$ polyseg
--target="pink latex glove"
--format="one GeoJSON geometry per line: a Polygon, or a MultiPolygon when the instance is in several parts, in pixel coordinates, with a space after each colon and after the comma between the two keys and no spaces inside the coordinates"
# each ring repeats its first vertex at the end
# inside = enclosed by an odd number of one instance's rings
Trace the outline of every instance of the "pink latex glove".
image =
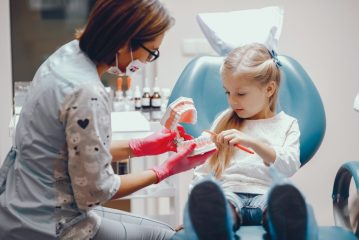
{"type": "MultiPolygon", "coordinates": [[[[145,156],[156,155],[171,151],[177,152],[177,146],[174,140],[177,135],[175,131],[171,132],[169,129],[164,129],[160,131],[155,133],[154,133],[147,137],[140,139],[131,139],[129,142],[129,146],[131,149],[134,156],[137,157],[145,156]]],[[[177,129],[181,137],[186,140],[193,139],[190,135],[186,134],[184,128],[179,125],[177,129]]]]}
{"type": "Polygon", "coordinates": [[[179,126],[178,124],[177,129],[181,137],[185,140],[192,140],[193,138],[192,136],[186,133],[184,127],[180,125],[179,126]]]}
{"type": "Polygon", "coordinates": [[[186,149],[173,155],[166,161],[159,166],[151,168],[155,173],[157,177],[157,183],[170,176],[181,172],[186,171],[195,167],[201,165],[213,154],[217,151],[216,149],[206,153],[199,155],[188,157],[189,154],[195,149],[196,145],[194,142],[193,144],[189,145],[186,149]]]}

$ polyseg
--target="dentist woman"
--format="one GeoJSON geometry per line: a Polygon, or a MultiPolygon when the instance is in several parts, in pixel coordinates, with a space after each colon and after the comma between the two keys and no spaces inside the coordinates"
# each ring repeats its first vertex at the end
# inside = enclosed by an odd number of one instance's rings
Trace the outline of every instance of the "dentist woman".
{"type": "MultiPolygon", "coordinates": [[[[90,15],[87,25],[78,35],[76,39],[62,46],[43,63],[35,74],[26,102],[23,107],[16,131],[15,144],[7,156],[0,170],[0,239],[74,239],[78,240],[85,239],[105,240],[110,239],[169,239],[175,233],[168,225],[145,218],[141,218],[121,211],[101,207],[102,204],[112,199],[120,198],[151,184],[157,183],[167,177],[202,164],[214,151],[195,157],[187,157],[196,146],[192,145],[183,151],[173,154],[161,165],[142,172],[119,176],[113,173],[111,162],[131,157],[154,155],[177,150],[173,141],[177,133],[163,130],[143,139],[133,139],[129,141],[111,142],[111,111],[110,100],[100,79],[101,75],[107,71],[113,74],[126,75],[140,68],[144,63],[156,60],[159,56],[159,48],[166,32],[173,25],[173,19],[158,0],[98,0],[90,15]]],[[[179,131],[185,136],[183,128],[179,131]]]]}

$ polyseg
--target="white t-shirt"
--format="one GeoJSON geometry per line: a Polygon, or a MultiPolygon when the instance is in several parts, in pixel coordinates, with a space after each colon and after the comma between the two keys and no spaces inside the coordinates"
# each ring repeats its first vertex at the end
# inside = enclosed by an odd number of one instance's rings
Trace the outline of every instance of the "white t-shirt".
{"type": "MultiPolygon", "coordinates": [[[[271,118],[255,120],[245,120],[241,131],[248,135],[257,139],[273,147],[276,153],[276,159],[273,165],[281,173],[288,177],[292,176],[300,168],[300,155],[299,144],[300,132],[297,120],[283,112],[281,112],[271,118]]],[[[236,148],[234,155],[229,164],[218,180],[224,191],[259,194],[265,194],[271,185],[271,178],[269,172],[269,167],[266,166],[260,156],[256,154],[251,154],[236,148]]],[[[194,178],[190,187],[191,189],[195,182],[208,175],[211,171],[207,162],[194,170],[194,178]]],[[[219,121],[229,110],[225,110],[215,121],[211,129],[213,129],[219,121]]]]}

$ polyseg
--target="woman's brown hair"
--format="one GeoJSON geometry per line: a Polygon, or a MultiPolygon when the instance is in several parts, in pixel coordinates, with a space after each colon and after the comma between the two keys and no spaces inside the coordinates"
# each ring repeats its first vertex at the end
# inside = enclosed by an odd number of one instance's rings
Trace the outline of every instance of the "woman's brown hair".
{"type": "Polygon", "coordinates": [[[121,48],[129,44],[134,51],[140,46],[138,45],[149,41],[153,41],[156,37],[162,34],[170,28],[174,23],[174,18],[170,16],[168,11],[159,0],[98,0],[95,5],[90,14],[87,24],[83,30],[77,32],[76,37],[79,41],[80,47],[95,64],[104,63],[110,65],[114,62],[116,52],[121,48]]]}
{"type": "MultiPolygon", "coordinates": [[[[271,112],[275,112],[276,103],[277,101],[281,75],[280,70],[268,49],[263,44],[253,43],[232,50],[225,59],[221,69],[221,77],[235,77],[237,78],[244,77],[248,79],[252,79],[256,83],[263,86],[272,81],[275,81],[277,87],[272,95],[269,99],[269,104],[271,112]]],[[[216,177],[219,178],[225,169],[227,168],[234,153],[233,147],[222,146],[218,145],[218,152],[211,156],[209,160],[209,164],[216,177]]],[[[244,119],[240,118],[233,110],[230,110],[220,119],[213,130],[215,133],[219,133],[225,130],[232,129],[241,129],[244,119]]]]}

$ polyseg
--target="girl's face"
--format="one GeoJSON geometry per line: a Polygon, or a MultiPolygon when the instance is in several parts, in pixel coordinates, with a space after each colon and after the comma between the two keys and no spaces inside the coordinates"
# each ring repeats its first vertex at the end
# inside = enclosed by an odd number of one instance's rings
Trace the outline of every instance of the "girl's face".
{"type": "Polygon", "coordinates": [[[261,119],[268,118],[274,116],[274,113],[270,109],[269,100],[275,91],[276,85],[273,81],[263,86],[255,82],[257,80],[250,79],[246,79],[243,77],[236,75],[225,74],[223,78],[223,86],[225,90],[230,107],[234,110],[239,117],[245,119],[261,119]]]}

